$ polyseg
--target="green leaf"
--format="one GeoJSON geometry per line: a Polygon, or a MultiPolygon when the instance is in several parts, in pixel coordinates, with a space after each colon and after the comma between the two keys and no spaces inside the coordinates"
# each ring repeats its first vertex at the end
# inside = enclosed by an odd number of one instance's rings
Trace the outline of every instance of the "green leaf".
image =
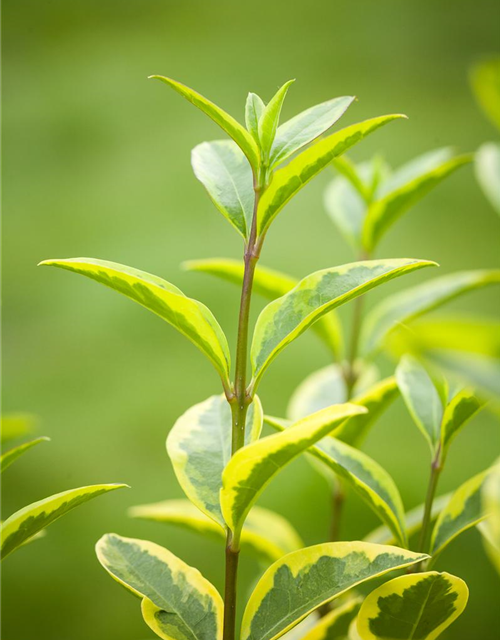
{"type": "Polygon", "coordinates": [[[30,414],[20,413],[9,413],[1,416],[1,426],[0,430],[1,442],[2,444],[17,439],[26,435],[33,431],[36,420],[34,416],[30,414]]]}
{"type": "Polygon", "coordinates": [[[8,555],[47,526],[74,508],[102,494],[128,486],[123,484],[101,484],[82,487],[62,492],[28,505],[15,513],[1,524],[1,555],[2,559],[8,555]]]}
{"type": "Polygon", "coordinates": [[[354,101],[354,97],[346,96],[333,99],[310,108],[287,121],[277,129],[276,135],[270,155],[270,163],[272,169],[282,163],[298,150],[311,142],[332,127],[354,101]]]}
{"type": "Polygon", "coordinates": [[[475,65],[471,70],[471,83],[477,100],[479,104],[492,123],[500,130],[500,57],[494,56],[475,65]]]}
{"type": "MultiPolygon", "coordinates": [[[[337,439],[335,430],[333,437],[325,437],[310,447],[309,452],[323,463],[357,493],[376,514],[393,531],[399,545],[406,547],[408,543],[405,528],[403,504],[398,490],[392,478],[381,466],[367,455],[337,439]]],[[[286,428],[286,423],[275,418],[264,416],[267,424],[286,433],[294,430],[296,426],[286,428]]]]}
{"type": "MultiPolygon", "coordinates": [[[[230,407],[224,395],[217,395],[191,407],[178,419],[167,437],[167,451],[173,465],[176,476],[183,490],[192,503],[221,526],[225,528],[225,523],[221,511],[219,496],[222,484],[222,473],[231,458],[231,445],[232,419],[230,407]]],[[[262,428],[263,416],[260,400],[256,396],[247,413],[245,443],[249,444],[258,439],[262,428]]]]}
{"type": "Polygon", "coordinates": [[[249,236],[252,223],[255,196],[253,186],[252,170],[247,160],[236,144],[231,141],[225,141],[204,142],[193,149],[191,156],[192,167],[196,177],[203,185],[207,191],[212,201],[217,208],[246,240],[249,236]]]}
{"type": "Polygon", "coordinates": [[[213,585],[204,578],[198,570],[186,564],[166,549],[152,542],[122,537],[115,534],[106,534],[97,542],[96,551],[100,563],[113,578],[138,597],[147,599],[154,605],[154,609],[145,604],[146,614],[145,619],[149,626],[163,638],[170,640],[222,640],[222,626],[223,606],[222,599],[213,585]]]}
{"type": "Polygon", "coordinates": [[[222,488],[220,496],[222,511],[225,521],[232,531],[236,543],[248,512],[266,486],[282,467],[286,465],[320,439],[327,435],[346,418],[364,412],[364,408],[349,404],[332,406],[302,420],[283,432],[263,438],[238,450],[229,461],[222,475],[222,488]]]}
{"type": "Polygon", "coordinates": [[[2,472],[10,466],[16,459],[22,455],[27,451],[33,447],[45,441],[50,441],[50,438],[46,437],[41,437],[28,442],[13,448],[3,453],[0,457],[0,471],[2,472]]]}
{"type": "Polygon", "coordinates": [[[304,640],[344,640],[347,636],[351,622],[355,619],[361,605],[361,598],[356,598],[334,609],[321,618],[320,622],[301,639],[304,640]]]}
{"type": "MultiPolygon", "coordinates": [[[[295,530],[287,520],[272,511],[255,506],[250,512],[242,530],[241,543],[242,549],[260,557],[267,562],[273,562],[287,553],[302,547],[303,543],[295,530]]],[[[203,513],[188,500],[168,500],[163,502],[133,507],[129,510],[129,515],[136,518],[167,524],[172,524],[224,542],[226,538],[225,529],[203,513]]]]}
{"type": "Polygon", "coordinates": [[[252,167],[257,170],[259,166],[259,150],[257,145],[250,133],[239,123],[231,116],[219,107],[195,91],[184,85],[169,78],[157,75],[154,75],[149,78],[160,80],[169,86],[203,112],[224,130],[236,143],[241,149],[249,161],[252,167]]]}
{"type": "Polygon", "coordinates": [[[261,98],[256,93],[249,93],[247,97],[245,112],[245,121],[247,129],[250,133],[257,144],[259,144],[259,138],[258,127],[259,121],[265,109],[265,105],[261,98]]]}
{"type": "Polygon", "coordinates": [[[394,638],[405,640],[434,640],[460,616],[467,604],[469,592],[466,583],[461,579],[446,572],[440,573],[432,571],[401,576],[393,579],[377,588],[364,600],[357,618],[357,627],[362,640],[372,640],[394,638]]]}
{"type": "Polygon", "coordinates": [[[412,418],[427,440],[433,453],[435,452],[441,437],[441,425],[443,417],[443,405],[438,392],[431,378],[426,370],[414,357],[407,355],[401,359],[396,371],[396,377],[399,389],[412,418]]]}
{"type": "Polygon", "coordinates": [[[264,163],[267,164],[272,145],[274,141],[284,100],[290,86],[295,80],[290,80],[281,87],[265,108],[258,122],[258,128],[259,140],[264,163]]]}
{"type": "Polygon", "coordinates": [[[464,155],[449,159],[449,150],[438,150],[424,155],[398,170],[384,185],[385,196],[380,197],[369,207],[363,227],[363,245],[367,251],[372,252],[383,235],[392,224],[412,206],[447,177],[463,165],[472,161],[473,155],[464,155]]]}
{"type": "Polygon", "coordinates": [[[478,527],[484,538],[486,550],[492,562],[500,574],[500,460],[498,460],[487,477],[483,484],[482,491],[482,500],[484,512],[488,515],[487,519],[481,522],[478,527]]]}
{"type": "Polygon", "coordinates": [[[381,284],[400,276],[421,268],[434,265],[433,262],[408,259],[357,262],[316,272],[301,280],[292,291],[267,305],[259,316],[255,327],[251,349],[251,358],[255,387],[271,362],[284,348],[324,314],[381,284]]]}
{"type": "Polygon", "coordinates": [[[225,384],[229,385],[230,354],[227,340],[219,324],[209,309],[201,303],[184,295],[177,287],[158,277],[120,264],[88,258],[42,261],[41,266],[53,266],[81,274],[109,287],[142,305],[168,322],[195,344],[212,362],[225,384]]]}
{"type": "Polygon", "coordinates": [[[283,168],[276,171],[269,187],[264,193],[259,203],[257,214],[257,227],[258,235],[261,236],[265,234],[270,224],[285,205],[294,195],[334,159],[368,135],[391,121],[404,117],[400,115],[389,115],[376,118],[352,125],[317,142],[301,153],[283,168]]]}
{"type": "Polygon", "coordinates": [[[272,565],[261,578],[251,596],[244,613],[241,634],[242,640],[274,640],[280,637],[311,612],[357,585],[393,570],[410,566],[426,558],[424,554],[418,554],[394,547],[357,542],[334,542],[309,547],[289,554],[272,565]]]}
{"type": "Polygon", "coordinates": [[[500,145],[496,143],[488,143],[481,146],[476,155],[475,162],[475,171],[477,179],[485,195],[488,199],[495,210],[500,214],[500,145]]]}
{"type": "MultiPolygon", "coordinates": [[[[192,260],[183,262],[182,267],[190,271],[195,271],[209,274],[235,284],[241,287],[243,281],[244,267],[243,261],[224,258],[192,260]]],[[[295,278],[276,270],[258,265],[255,271],[252,291],[266,298],[273,300],[285,294],[295,287],[299,281],[295,278]]],[[[314,324],[313,329],[320,339],[325,343],[336,359],[340,359],[342,348],[342,328],[339,320],[335,313],[331,312],[314,324]]]]}
{"type": "Polygon", "coordinates": [[[363,327],[360,341],[362,353],[367,357],[374,354],[381,346],[388,333],[399,324],[412,320],[467,292],[489,285],[500,283],[500,269],[484,270],[458,272],[443,276],[391,296],[387,298],[372,309],[366,317],[363,327]]]}
{"type": "Polygon", "coordinates": [[[324,206],[330,218],[338,228],[344,238],[355,252],[359,252],[362,248],[362,233],[367,209],[367,205],[365,199],[357,189],[353,187],[350,181],[343,177],[338,177],[331,181],[324,194],[324,206]]]}
{"type": "Polygon", "coordinates": [[[442,422],[441,433],[441,459],[444,462],[451,443],[458,433],[464,426],[466,422],[472,418],[485,405],[474,394],[470,389],[464,389],[455,395],[446,406],[442,422]]]}
{"type": "Polygon", "coordinates": [[[468,480],[455,491],[447,505],[441,512],[433,529],[431,541],[431,553],[434,562],[436,558],[450,542],[463,532],[476,525],[486,517],[481,500],[481,488],[491,469],[487,469],[468,480]]]}

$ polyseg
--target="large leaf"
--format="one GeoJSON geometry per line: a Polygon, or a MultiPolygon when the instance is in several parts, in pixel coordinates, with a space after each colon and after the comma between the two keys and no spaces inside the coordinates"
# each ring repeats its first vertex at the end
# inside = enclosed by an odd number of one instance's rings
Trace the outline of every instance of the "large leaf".
{"type": "Polygon", "coordinates": [[[450,445],[452,441],[464,426],[484,405],[474,394],[470,389],[464,389],[458,393],[453,397],[445,408],[441,429],[441,457],[444,462],[450,445]]]}
{"type": "Polygon", "coordinates": [[[259,203],[257,214],[257,231],[260,236],[265,234],[270,224],[285,205],[294,195],[335,158],[377,129],[394,120],[405,116],[397,115],[390,115],[376,118],[350,126],[325,138],[318,141],[296,157],[287,165],[276,172],[270,185],[263,195],[259,203]]]}
{"type": "Polygon", "coordinates": [[[400,576],[387,582],[376,589],[364,600],[357,618],[357,627],[362,640],[386,640],[391,637],[403,640],[434,640],[461,615],[468,601],[468,588],[463,580],[446,572],[440,573],[433,571],[400,576]]]}
{"type": "Polygon", "coordinates": [[[9,517],[6,521],[1,524],[1,555],[2,559],[8,555],[47,526],[76,507],[94,498],[107,492],[126,487],[124,484],[102,484],[82,487],[62,492],[26,506],[9,517]]]}
{"type": "Polygon", "coordinates": [[[241,636],[242,640],[274,640],[280,637],[312,611],[362,582],[394,570],[410,566],[426,558],[424,554],[418,554],[395,547],[356,542],[337,542],[322,544],[299,550],[284,557],[272,565],[261,578],[251,596],[244,613],[241,636]]]}
{"type": "MultiPolygon", "coordinates": [[[[302,547],[303,543],[295,530],[285,518],[271,511],[255,506],[249,513],[242,531],[241,542],[242,548],[268,561],[273,562],[287,553],[302,547]]],[[[167,524],[173,524],[218,540],[224,542],[226,537],[225,530],[212,519],[208,517],[190,502],[186,500],[169,500],[162,502],[134,507],[129,510],[129,516],[167,524]]]]}
{"type": "Polygon", "coordinates": [[[192,341],[211,361],[225,383],[229,384],[230,355],[227,340],[220,326],[211,312],[205,305],[184,295],[177,287],[158,277],[120,264],[88,258],[42,261],[41,265],[58,267],[83,275],[109,287],[135,301],[161,317],[192,341]]]}
{"type": "Polygon", "coordinates": [[[312,141],[325,132],[342,116],[355,98],[351,96],[346,96],[333,99],[323,103],[316,105],[297,115],[280,126],[277,131],[270,155],[270,165],[272,169],[280,164],[301,148],[312,141]]]}
{"type": "Polygon", "coordinates": [[[479,63],[472,68],[471,73],[471,83],[477,99],[480,105],[493,124],[500,130],[500,57],[494,56],[479,63]]]}
{"type": "Polygon", "coordinates": [[[122,537],[115,534],[107,534],[100,539],[96,546],[97,557],[102,565],[114,579],[140,598],[147,598],[154,606],[154,611],[147,607],[146,621],[155,632],[157,627],[163,632],[159,636],[171,640],[222,640],[223,601],[214,586],[203,577],[198,570],[186,564],[166,549],[152,542],[122,537]]]}
{"type": "Polygon", "coordinates": [[[476,177],[484,193],[496,211],[500,214],[500,145],[497,143],[488,143],[481,146],[476,155],[475,166],[476,177]]]}
{"type": "Polygon", "coordinates": [[[258,122],[258,129],[259,139],[263,161],[267,164],[272,145],[274,141],[280,117],[282,106],[288,90],[294,80],[290,80],[284,84],[266,106],[258,122]]]}
{"type": "Polygon", "coordinates": [[[361,598],[356,598],[334,609],[321,618],[317,625],[302,638],[302,640],[345,640],[349,631],[350,624],[356,617],[361,605],[361,598]]]}
{"type": "Polygon", "coordinates": [[[26,435],[33,431],[36,420],[34,416],[30,414],[20,413],[6,413],[1,416],[1,422],[0,435],[2,445],[7,442],[17,439],[26,435]]]}
{"type": "Polygon", "coordinates": [[[500,284],[500,269],[459,272],[447,275],[408,289],[400,293],[390,296],[373,308],[366,317],[363,327],[360,342],[360,350],[367,356],[373,355],[381,346],[386,335],[397,325],[411,320],[467,292],[492,284],[500,284]]]}
{"type": "MultiPolygon", "coordinates": [[[[295,287],[299,281],[295,278],[276,270],[259,265],[254,272],[253,291],[269,299],[273,300],[285,294],[295,287]]],[[[209,274],[241,286],[243,281],[244,267],[244,262],[225,258],[214,258],[186,261],[182,265],[185,269],[209,274]]],[[[339,320],[335,313],[331,312],[315,323],[313,329],[327,346],[336,359],[340,359],[342,348],[342,328],[339,320]]]]}
{"type": "Polygon", "coordinates": [[[398,218],[436,186],[452,173],[465,164],[472,161],[473,155],[464,155],[449,159],[449,150],[438,150],[424,155],[398,170],[391,177],[384,185],[384,194],[371,204],[367,212],[363,228],[363,243],[365,250],[372,252],[385,232],[398,218]]]}
{"type": "Polygon", "coordinates": [[[367,411],[363,408],[349,403],[330,407],[305,418],[281,433],[263,438],[238,450],[232,457],[224,470],[222,477],[221,506],[225,521],[237,539],[248,512],[270,480],[287,464],[337,427],[342,421],[351,416],[367,411]]]}
{"type": "Polygon", "coordinates": [[[259,150],[257,145],[250,133],[239,123],[231,116],[219,107],[195,91],[184,85],[167,77],[154,75],[149,78],[160,80],[169,86],[203,112],[224,130],[237,144],[240,147],[254,169],[257,170],[259,163],[259,150]]]}
{"type": "Polygon", "coordinates": [[[251,350],[251,357],[255,388],[266,369],[275,357],[289,344],[325,313],[392,279],[421,268],[434,265],[433,262],[409,259],[362,261],[318,271],[301,280],[290,292],[267,305],[259,316],[255,327],[251,350]]]}
{"type": "Polygon", "coordinates": [[[251,134],[257,144],[259,144],[258,123],[265,109],[265,105],[261,98],[256,93],[249,93],[247,97],[245,112],[245,122],[247,129],[251,134]]]}
{"type": "MultiPolygon", "coordinates": [[[[310,453],[326,465],[330,470],[343,479],[347,486],[351,487],[392,531],[396,537],[397,543],[404,547],[408,544],[405,528],[403,504],[398,490],[392,478],[381,466],[366,454],[338,440],[334,437],[325,437],[309,448],[310,453]]],[[[286,428],[286,423],[277,419],[266,416],[265,420],[267,424],[286,433],[295,430],[295,426],[286,428]]]]}
{"type": "Polygon", "coordinates": [[[433,530],[431,540],[431,554],[434,560],[450,542],[463,532],[476,525],[486,517],[481,498],[481,490],[490,470],[489,469],[468,480],[455,491],[447,505],[440,513],[433,530]]]}
{"type": "Polygon", "coordinates": [[[41,437],[28,442],[6,451],[0,457],[0,471],[2,472],[10,466],[15,460],[26,452],[33,447],[41,443],[41,442],[50,441],[50,438],[46,437],[41,437]]]}
{"type": "Polygon", "coordinates": [[[204,142],[192,149],[191,160],[194,173],[198,180],[202,183],[216,207],[241,234],[245,238],[249,237],[252,221],[255,196],[253,186],[253,179],[251,167],[242,152],[234,142],[225,140],[225,141],[204,142]]]}
{"type": "MultiPolygon", "coordinates": [[[[230,407],[224,395],[211,397],[187,410],[176,422],[167,438],[167,451],[173,465],[176,476],[187,497],[203,512],[224,528],[225,524],[221,510],[219,496],[222,484],[222,474],[231,457],[231,445],[232,419],[230,407]]],[[[258,439],[262,428],[263,416],[260,400],[256,397],[247,412],[245,436],[245,443],[249,444],[258,439]]]]}
{"type": "Polygon", "coordinates": [[[400,392],[415,423],[428,441],[432,453],[434,454],[441,438],[441,425],[444,411],[442,401],[434,383],[426,370],[414,357],[407,355],[401,359],[396,371],[396,377],[400,392]]]}

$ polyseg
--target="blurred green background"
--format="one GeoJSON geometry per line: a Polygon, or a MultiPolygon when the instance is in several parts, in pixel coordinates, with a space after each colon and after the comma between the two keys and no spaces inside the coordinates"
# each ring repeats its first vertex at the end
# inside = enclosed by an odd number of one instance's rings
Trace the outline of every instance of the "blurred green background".
{"type": "MultiPolygon", "coordinates": [[[[343,119],[341,125],[384,113],[405,112],[411,120],[392,124],[356,147],[351,157],[361,160],[380,150],[394,166],[428,150],[448,144],[470,151],[496,134],[477,108],[467,84],[467,69],[476,58],[499,49],[500,6],[496,0],[415,0],[275,2],[120,0],[3,0],[3,174],[4,410],[30,411],[40,417],[39,431],[53,441],[30,453],[5,474],[3,517],[25,504],[65,489],[98,482],[126,482],[133,488],[97,499],[50,528],[47,537],[9,557],[3,567],[3,639],[140,640],[151,636],[141,619],[137,602],[111,581],[96,561],[92,545],[106,531],[148,538],[165,545],[222,587],[223,547],[174,529],[127,519],[127,506],[182,496],[165,453],[164,439],[176,418],[193,404],[219,391],[218,378],[198,351],[164,322],[114,293],[68,273],[35,268],[38,261],[51,257],[91,256],[117,261],[159,274],[210,306],[234,345],[238,295],[234,287],[179,270],[182,259],[215,256],[240,257],[241,246],[237,235],[212,205],[190,170],[190,149],[200,141],[222,137],[217,127],[165,86],[145,79],[153,72],[173,76],[207,95],[242,121],[246,92],[252,89],[268,100],[281,83],[295,76],[283,113],[286,118],[317,102],[351,93],[360,98],[343,119]]],[[[500,221],[477,188],[471,168],[466,166],[436,190],[389,232],[382,244],[379,256],[431,258],[441,263],[441,274],[459,269],[498,266],[500,221]]],[[[299,276],[353,259],[323,211],[322,194],[329,177],[326,171],[289,204],[270,231],[261,262],[299,276]]],[[[466,578],[471,592],[469,608],[443,639],[493,638],[500,621],[498,578],[486,561],[477,532],[471,531],[455,542],[437,565],[466,578]]],[[[394,475],[408,509],[423,500],[428,471],[427,447],[398,400],[373,430],[364,448],[394,475]]],[[[290,518],[309,545],[327,539],[328,488],[304,460],[289,465],[259,501],[290,518]]],[[[304,335],[273,364],[260,392],[267,413],[283,415],[289,394],[306,375],[329,362],[323,348],[313,335],[304,335]]],[[[452,450],[440,489],[443,493],[490,464],[500,451],[500,429],[486,412],[465,430],[452,450]]],[[[354,496],[348,503],[344,536],[356,540],[377,524],[375,516],[354,496]]],[[[499,293],[490,289],[468,296],[450,307],[499,316],[499,293]]],[[[384,295],[438,274],[426,270],[389,284],[369,297],[369,305],[384,295]]],[[[243,561],[241,598],[260,570],[250,560],[243,561]]],[[[255,299],[254,312],[264,301],[255,299]]]]}

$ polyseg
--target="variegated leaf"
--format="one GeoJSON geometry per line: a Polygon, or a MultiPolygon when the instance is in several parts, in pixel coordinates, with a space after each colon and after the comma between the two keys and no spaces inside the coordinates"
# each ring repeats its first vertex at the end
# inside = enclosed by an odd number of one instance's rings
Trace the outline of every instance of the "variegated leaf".
{"type": "Polygon", "coordinates": [[[464,426],[466,422],[472,418],[485,405],[474,394],[470,389],[464,389],[456,394],[447,405],[444,412],[441,429],[441,456],[443,463],[451,443],[458,433],[464,426]]]}
{"type": "Polygon", "coordinates": [[[321,618],[317,625],[302,638],[302,640],[345,640],[348,634],[350,625],[357,615],[361,605],[362,598],[356,598],[334,609],[321,618]]]}
{"type": "Polygon", "coordinates": [[[483,536],[487,553],[499,573],[500,573],[500,458],[493,467],[490,473],[483,484],[482,491],[482,500],[484,512],[488,514],[488,518],[477,525],[483,536]]]}
{"type": "Polygon", "coordinates": [[[177,287],[158,277],[120,264],[88,258],[76,258],[60,260],[46,260],[39,264],[43,266],[52,266],[68,270],[85,276],[109,287],[135,301],[159,316],[173,326],[195,344],[210,360],[225,383],[229,384],[230,355],[227,340],[219,324],[209,309],[203,304],[184,295],[177,287]]]}
{"type": "Polygon", "coordinates": [[[256,387],[268,365],[284,348],[327,312],[392,279],[409,273],[421,268],[434,265],[432,262],[412,259],[365,261],[352,263],[315,272],[302,280],[288,293],[267,305],[259,316],[255,327],[251,349],[251,360],[254,379],[252,384],[256,387]]]}
{"type": "Polygon", "coordinates": [[[272,565],[261,578],[250,598],[244,613],[241,636],[242,640],[274,640],[280,637],[309,614],[323,604],[330,601],[355,586],[392,570],[408,567],[426,558],[426,554],[418,554],[395,547],[356,542],[337,542],[321,544],[303,549],[287,555],[272,565]]]}
{"type": "Polygon", "coordinates": [[[440,573],[433,571],[400,576],[389,581],[379,587],[367,596],[362,605],[357,618],[357,628],[362,640],[386,640],[391,637],[403,640],[434,640],[459,617],[465,608],[468,600],[468,588],[463,580],[446,572],[440,573]]]}
{"type": "Polygon", "coordinates": [[[160,637],[170,640],[222,640],[222,627],[223,605],[222,599],[213,585],[204,578],[198,570],[186,564],[166,549],[152,542],[122,537],[115,534],[106,534],[96,544],[96,554],[101,564],[112,577],[135,595],[152,603],[154,610],[146,605],[147,613],[145,620],[154,631],[161,630],[160,637]]]}
{"type": "Polygon", "coordinates": [[[74,508],[94,498],[107,492],[126,487],[124,484],[103,484],[82,487],[62,492],[26,506],[12,515],[0,525],[1,529],[1,557],[4,558],[53,522],[74,508]]]}
{"type": "MultiPolygon", "coordinates": [[[[187,410],[176,422],[167,438],[167,452],[172,462],[175,473],[183,490],[192,503],[221,526],[226,527],[221,511],[219,496],[222,484],[222,474],[231,457],[231,444],[232,422],[231,409],[225,397],[221,395],[211,397],[187,410]]],[[[249,444],[258,439],[262,428],[263,414],[259,398],[255,397],[247,412],[245,438],[245,443],[249,444]]]]}
{"type": "Polygon", "coordinates": [[[0,457],[0,471],[2,472],[6,470],[15,460],[26,452],[33,447],[41,443],[41,442],[50,441],[50,438],[46,437],[41,437],[8,450],[3,453],[0,457]]]}

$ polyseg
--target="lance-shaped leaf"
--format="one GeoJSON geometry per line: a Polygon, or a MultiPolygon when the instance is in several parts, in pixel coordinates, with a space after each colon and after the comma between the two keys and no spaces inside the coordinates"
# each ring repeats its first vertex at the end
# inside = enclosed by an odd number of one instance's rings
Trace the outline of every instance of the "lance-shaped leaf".
{"type": "Polygon", "coordinates": [[[392,279],[424,267],[435,265],[433,262],[410,259],[398,259],[356,262],[315,272],[302,280],[288,293],[267,305],[259,316],[255,327],[251,349],[251,357],[254,380],[255,388],[265,370],[276,356],[290,343],[327,312],[392,279]]]}
{"type": "Polygon", "coordinates": [[[50,441],[50,438],[46,437],[40,437],[6,451],[0,457],[0,471],[2,472],[10,466],[15,460],[26,452],[33,447],[41,443],[41,442],[50,441]]]}
{"type": "Polygon", "coordinates": [[[500,214],[500,145],[496,143],[488,143],[481,146],[476,155],[475,164],[475,171],[477,179],[484,193],[496,211],[500,214]]]}
{"type": "Polygon", "coordinates": [[[366,317],[362,330],[360,342],[360,350],[366,356],[373,355],[381,346],[386,335],[397,325],[414,319],[465,293],[488,285],[500,283],[500,269],[459,272],[447,275],[408,289],[400,293],[390,296],[372,309],[366,317]]]}
{"type": "Polygon", "coordinates": [[[482,493],[482,500],[484,512],[488,514],[488,518],[479,524],[478,527],[484,539],[486,551],[497,570],[500,574],[500,459],[493,467],[490,473],[483,484],[482,493]]]}
{"type": "Polygon", "coordinates": [[[305,418],[283,432],[263,438],[258,441],[244,447],[234,454],[225,468],[222,476],[221,507],[225,521],[237,539],[248,512],[270,480],[286,465],[320,439],[324,437],[348,417],[367,411],[363,408],[349,403],[330,407],[305,418]]]}
{"type": "Polygon", "coordinates": [[[474,394],[470,389],[464,389],[455,395],[446,406],[442,422],[441,431],[441,456],[443,463],[451,443],[458,433],[464,426],[484,405],[474,394]]]}
{"type": "Polygon", "coordinates": [[[304,640],[345,640],[348,634],[350,625],[355,618],[360,608],[362,602],[361,598],[356,598],[334,609],[321,618],[320,622],[301,639],[304,640]]]}
{"type": "Polygon", "coordinates": [[[62,492],[26,506],[12,515],[0,525],[1,529],[1,557],[4,558],[53,522],[74,508],[94,498],[107,492],[126,487],[124,484],[102,484],[82,487],[62,492]]]}
{"type": "MultiPolygon", "coordinates": [[[[295,530],[286,519],[274,512],[255,506],[250,512],[242,530],[241,543],[242,549],[250,552],[267,561],[273,562],[286,554],[303,546],[301,539],[295,530]]],[[[168,500],[160,503],[137,506],[130,509],[128,514],[134,517],[166,524],[173,524],[218,540],[224,543],[226,536],[225,529],[212,519],[206,516],[188,500],[168,500]]]]}
{"type": "Polygon", "coordinates": [[[8,413],[1,416],[1,422],[0,435],[2,444],[19,438],[31,433],[33,431],[36,420],[34,416],[30,414],[20,413],[8,413]]]}
{"type": "Polygon", "coordinates": [[[230,356],[227,340],[219,324],[209,309],[200,302],[185,296],[177,287],[158,277],[120,264],[88,258],[42,261],[41,265],[62,268],[85,276],[107,286],[137,302],[162,318],[191,340],[211,361],[223,380],[227,385],[229,378],[230,356]]]}
{"type": "Polygon", "coordinates": [[[259,120],[258,125],[259,140],[263,159],[267,160],[276,134],[283,103],[290,85],[295,81],[291,79],[281,87],[265,108],[259,120]]]}
{"type": "Polygon", "coordinates": [[[441,438],[441,425],[443,417],[443,405],[439,394],[431,378],[424,367],[412,356],[406,355],[401,360],[396,371],[396,377],[399,389],[412,418],[427,440],[433,454],[441,438]]]}
{"type": "Polygon", "coordinates": [[[236,143],[240,147],[254,169],[257,169],[259,165],[259,150],[257,145],[250,133],[230,115],[200,94],[186,86],[165,76],[153,75],[150,79],[157,79],[165,83],[203,112],[224,130],[236,143]]]}
{"type": "Polygon", "coordinates": [[[392,224],[412,206],[447,177],[466,163],[470,163],[473,159],[473,155],[464,155],[449,159],[449,150],[438,150],[416,159],[393,174],[384,186],[385,195],[379,198],[369,207],[363,227],[363,245],[367,251],[373,251],[383,235],[392,224]]]}
{"type": "MultiPolygon", "coordinates": [[[[231,442],[232,420],[230,407],[224,395],[210,397],[201,403],[193,406],[178,419],[167,437],[167,452],[172,462],[177,479],[188,498],[203,512],[224,528],[225,524],[221,511],[219,496],[222,484],[222,473],[231,458],[231,442]]],[[[258,439],[262,428],[263,414],[259,398],[255,397],[247,412],[245,438],[245,443],[248,444],[258,439]]]]}
{"type": "Polygon", "coordinates": [[[224,141],[204,142],[193,149],[191,155],[191,163],[196,177],[203,184],[214,204],[243,237],[247,238],[250,232],[252,221],[255,196],[254,194],[252,170],[246,158],[235,143],[226,140],[224,141]]]}
{"type": "Polygon", "coordinates": [[[388,115],[365,121],[348,127],[325,138],[320,140],[301,153],[286,166],[276,172],[269,187],[264,193],[259,203],[257,214],[257,229],[259,236],[265,234],[269,226],[279,212],[292,197],[335,158],[377,129],[394,120],[404,117],[400,115],[388,115]]]}
{"type": "Polygon", "coordinates": [[[257,144],[259,144],[259,138],[258,127],[259,121],[265,109],[265,105],[261,98],[256,94],[250,92],[247,97],[245,109],[245,125],[257,144]]]}
{"type": "Polygon", "coordinates": [[[440,513],[433,530],[431,540],[431,554],[434,560],[450,542],[463,532],[476,525],[487,516],[483,508],[481,497],[481,490],[490,470],[489,469],[468,480],[455,491],[447,505],[440,513]]]}
{"type": "Polygon", "coordinates": [[[276,640],[311,612],[360,583],[393,570],[403,568],[425,559],[426,555],[414,553],[395,547],[356,542],[337,542],[322,544],[299,550],[284,557],[272,565],[261,578],[251,596],[244,613],[241,634],[242,640],[276,640]]]}
{"type": "MultiPolygon", "coordinates": [[[[124,586],[136,596],[150,600],[156,608],[152,620],[162,631],[162,637],[172,640],[221,640],[223,607],[222,599],[213,585],[204,578],[198,570],[186,564],[166,549],[152,542],[122,537],[115,534],[106,534],[96,544],[96,554],[101,564],[115,580],[124,586]]],[[[156,630],[148,618],[146,620],[152,629],[156,630]]]]}
{"type": "Polygon", "coordinates": [[[472,68],[471,73],[471,84],[479,104],[494,125],[500,130],[500,57],[494,56],[479,63],[472,68]]]}
{"type": "Polygon", "coordinates": [[[329,129],[345,112],[355,99],[351,96],[343,96],[314,106],[292,118],[279,127],[270,154],[270,162],[271,168],[276,167],[301,148],[314,140],[329,129]]]}
{"type": "MultiPolygon", "coordinates": [[[[254,292],[268,299],[273,300],[285,294],[295,287],[299,281],[295,278],[276,270],[259,265],[255,271],[253,285],[254,292]]],[[[185,269],[209,274],[240,286],[243,282],[244,266],[243,261],[223,258],[215,258],[213,259],[205,259],[185,261],[182,265],[185,269]]],[[[340,321],[335,313],[331,312],[315,323],[313,329],[330,350],[336,359],[340,359],[342,348],[342,329],[340,321]]]]}
{"type": "MultiPolygon", "coordinates": [[[[397,541],[401,546],[406,547],[408,543],[405,528],[403,504],[398,490],[391,476],[376,462],[366,454],[338,440],[334,437],[325,437],[309,448],[309,452],[337,475],[345,481],[346,485],[352,488],[393,532],[397,541]]],[[[267,424],[286,433],[295,430],[295,426],[286,428],[286,423],[278,419],[265,416],[265,420],[267,424]]]]}
{"type": "Polygon", "coordinates": [[[367,596],[362,605],[357,618],[357,628],[362,640],[386,640],[391,637],[403,640],[434,640],[459,617],[465,608],[468,600],[468,588],[463,580],[446,572],[440,573],[431,571],[397,577],[380,586],[367,596]]]}

